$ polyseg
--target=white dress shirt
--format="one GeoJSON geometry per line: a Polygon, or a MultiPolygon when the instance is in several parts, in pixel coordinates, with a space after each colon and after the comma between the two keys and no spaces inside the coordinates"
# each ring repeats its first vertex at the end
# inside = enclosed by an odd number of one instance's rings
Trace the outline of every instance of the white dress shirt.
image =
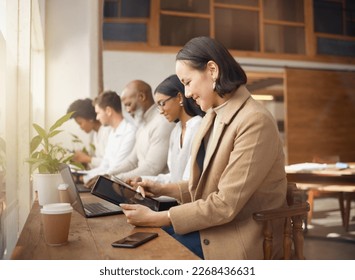
{"type": "Polygon", "coordinates": [[[85,183],[92,178],[98,175],[109,174],[113,168],[114,169],[122,163],[132,150],[134,146],[135,142],[136,127],[132,124],[123,119],[117,128],[111,130],[109,135],[104,157],[100,165],[96,168],[89,170],[87,174],[83,178],[85,183]]]}
{"type": "Polygon", "coordinates": [[[111,127],[101,125],[98,131],[93,131],[92,136],[92,143],[96,149],[91,157],[91,162],[89,165],[91,170],[92,169],[97,167],[100,165],[103,158],[105,154],[105,150],[110,132],[111,131],[111,127]]]}

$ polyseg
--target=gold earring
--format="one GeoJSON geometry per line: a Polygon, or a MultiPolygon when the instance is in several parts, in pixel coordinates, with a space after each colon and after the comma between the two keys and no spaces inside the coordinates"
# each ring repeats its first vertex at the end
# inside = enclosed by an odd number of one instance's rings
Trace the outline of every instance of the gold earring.
{"type": "Polygon", "coordinates": [[[216,86],[216,81],[213,81],[212,88],[215,92],[216,86]]]}

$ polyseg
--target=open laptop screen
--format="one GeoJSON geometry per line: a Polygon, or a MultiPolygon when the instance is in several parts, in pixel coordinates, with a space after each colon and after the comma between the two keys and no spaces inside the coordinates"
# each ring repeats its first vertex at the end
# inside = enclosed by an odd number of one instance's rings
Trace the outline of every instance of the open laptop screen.
{"type": "Polygon", "coordinates": [[[84,199],[87,201],[83,201],[79,194],[79,193],[75,185],[71,171],[68,165],[64,164],[60,164],[60,172],[64,183],[68,184],[68,189],[70,200],[72,207],[82,215],[87,218],[118,214],[123,214],[122,209],[118,206],[114,204],[110,203],[106,200],[100,199],[91,195],[85,195],[84,199]],[[89,196],[92,196],[91,199],[89,196]]]}
{"type": "Polygon", "coordinates": [[[144,205],[155,211],[159,211],[159,201],[148,197],[144,197],[133,189],[127,184],[120,180],[116,181],[111,180],[103,176],[99,176],[99,177],[94,186],[92,190],[92,194],[109,201],[117,205],[121,203],[134,204],[139,204],[144,205]]]}

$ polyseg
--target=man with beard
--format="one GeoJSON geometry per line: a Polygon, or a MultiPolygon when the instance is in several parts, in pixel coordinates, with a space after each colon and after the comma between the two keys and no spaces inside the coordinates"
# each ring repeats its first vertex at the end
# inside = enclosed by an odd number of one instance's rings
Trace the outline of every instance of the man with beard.
{"type": "Polygon", "coordinates": [[[154,103],[152,92],[150,85],[143,81],[139,80],[135,80],[128,83],[123,90],[121,95],[122,105],[124,106],[125,110],[128,114],[127,118],[132,122],[138,127],[142,124],[144,112],[148,110],[154,103]]]}
{"type": "Polygon", "coordinates": [[[136,142],[133,150],[127,158],[114,170],[109,174],[124,180],[133,177],[146,175],[153,176],[167,172],[167,159],[170,134],[175,125],[167,122],[160,114],[154,102],[152,90],[149,84],[141,80],[135,80],[128,83],[122,93],[122,102],[126,110],[133,118],[138,128],[136,136],[136,142]]]}

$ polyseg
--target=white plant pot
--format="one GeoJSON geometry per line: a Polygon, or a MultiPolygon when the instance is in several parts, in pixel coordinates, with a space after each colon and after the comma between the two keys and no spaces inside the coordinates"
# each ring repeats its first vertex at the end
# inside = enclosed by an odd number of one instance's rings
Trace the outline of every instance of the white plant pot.
{"type": "Polygon", "coordinates": [[[54,203],[58,203],[60,202],[58,189],[59,184],[63,183],[62,179],[61,174],[41,174],[35,173],[37,174],[33,174],[33,184],[34,188],[37,192],[39,205],[42,206],[46,204],[54,203]]]}

